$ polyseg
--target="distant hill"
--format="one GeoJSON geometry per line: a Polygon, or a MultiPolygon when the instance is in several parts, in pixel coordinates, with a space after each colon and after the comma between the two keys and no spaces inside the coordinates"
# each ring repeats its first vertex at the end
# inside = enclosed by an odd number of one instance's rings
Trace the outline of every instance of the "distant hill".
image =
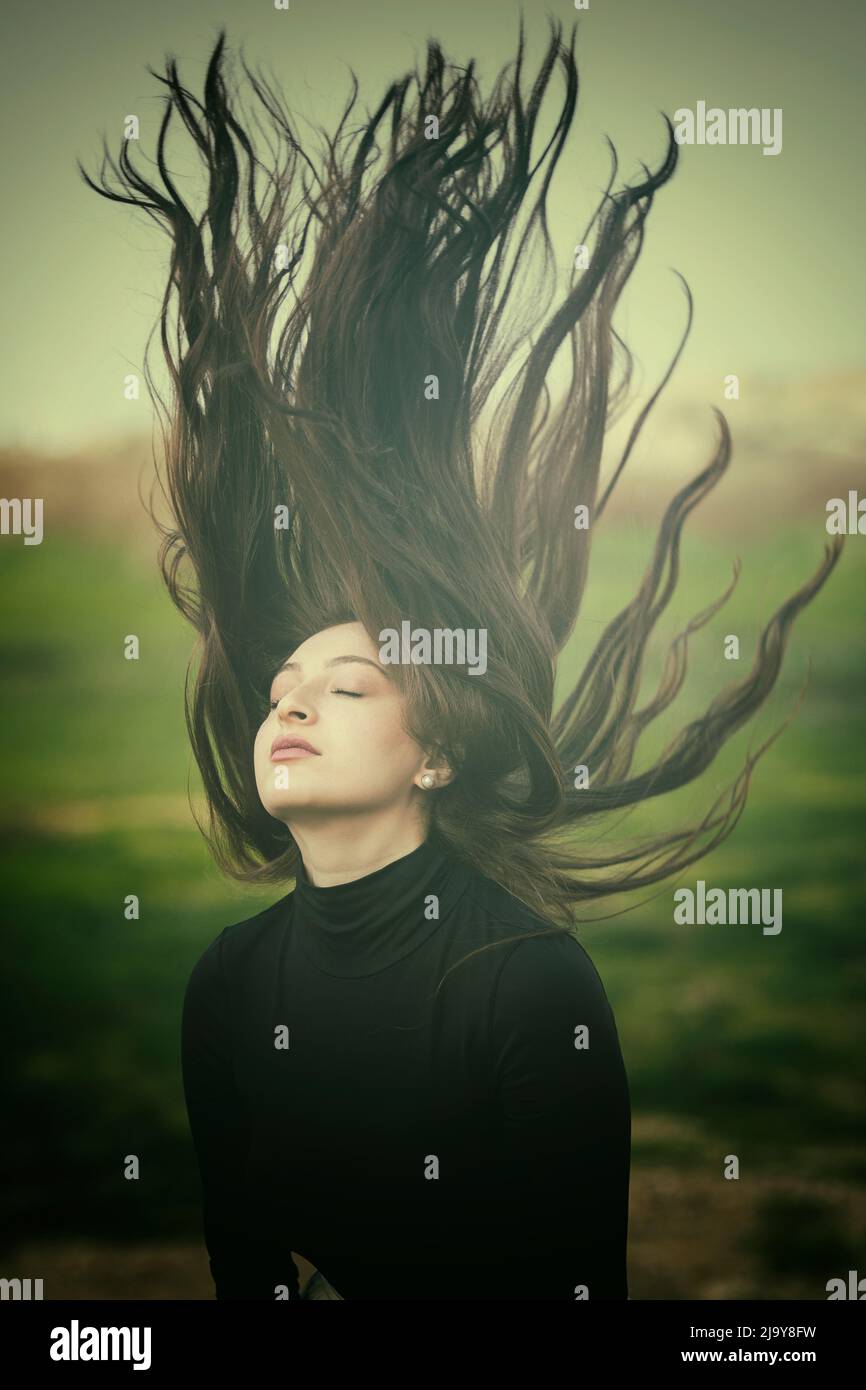
{"type": "MultiPolygon", "coordinates": [[[[697,382],[662,396],[647,422],[610,502],[610,516],[644,517],[668,500],[676,488],[703,469],[713,455],[719,435],[713,405],[722,411],[731,430],[733,449],[727,475],[689,517],[688,530],[747,533],[759,531],[771,524],[814,516],[823,524],[826,500],[855,488],[866,495],[866,370],[789,381],[741,380],[739,400],[723,400],[721,381],[697,382]]],[[[619,421],[610,433],[604,477],[609,475],[619,456],[612,444],[624,445],[636,408],[632,403],[625,423],[619,421]]]]}
{"type": "MultiPolygon", "coordinates": [[[[131,435],[114,442],[66,454],[49,454],[21,448],[0,448],[0,497],[41,497],[43,501],[43,524],[45,540],[58,530],[103,536],[109,533],[126,536],[130,544],[153,551],[159,538],[138,496],[148,497],[154,475],[151,442],[147,436],[131,435]]],[[[165,518],[164,504],[157,513],[165,518]]]]}
{"type": "MultiPolygon", "coordinates": [[[[690,517],[688,530],[747,534],[777,523],[811,515],[821,520],[828,497],[846,494],[851,486],[866,494],[866,370],[778,382],[743,378],[740,401],[724,401],[721,381],[695,381],[664,394],[650,416],[612,498],[605,520],[638,518],[652,524],[675,489],[709,463],[717,437],[713,403],[723,411],[731,428],[734,448],[728,474],[690,517]]],[[[152,447],[160,447],[157,429],[154,444],[149,437],[135,435],[68,454],[49,454],[21,448],[0,448],[0,496],[42,496],[46,536],[54,525],[94,534],[123,533],[130,544],[153,551],[157,538],[138,495],[148,496],[154,478],[152,447]]],[[[602,478],[610,477],[647,388],[609,432],[602,478]]],[[[165,517],[165,501],[156,494],[159,515],[165,517]]]]}

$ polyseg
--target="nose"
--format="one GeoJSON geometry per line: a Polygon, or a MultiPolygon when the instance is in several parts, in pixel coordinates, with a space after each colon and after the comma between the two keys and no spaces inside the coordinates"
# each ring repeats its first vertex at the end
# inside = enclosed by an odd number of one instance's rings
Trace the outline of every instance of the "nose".
{"type": "Polygon", "coordinates": [[[314,713],[311,705],[306,699],[302,692],[299,696],[299,688],[297,687],[281,698],[277,703],[276,712],[278,719],[282,721],[290,721],[296,718],[305,722],[314,722],[314,713]]]}

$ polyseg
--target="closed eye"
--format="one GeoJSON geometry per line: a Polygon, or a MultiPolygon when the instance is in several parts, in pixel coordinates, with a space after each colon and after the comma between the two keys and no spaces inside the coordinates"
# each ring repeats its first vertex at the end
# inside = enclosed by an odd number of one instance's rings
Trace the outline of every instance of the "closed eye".
{"type": "MultiPolygon", "coordinates": [[[[351,698],[362,698],[364,697],[362,692],[354,692],[337,688],[330,693],[342,694],[350,697],[351,698]]],[[[269,708],[272,710],[276,708],[279,703],[279,700],[272,700],[269,701],[269,708]]]]}

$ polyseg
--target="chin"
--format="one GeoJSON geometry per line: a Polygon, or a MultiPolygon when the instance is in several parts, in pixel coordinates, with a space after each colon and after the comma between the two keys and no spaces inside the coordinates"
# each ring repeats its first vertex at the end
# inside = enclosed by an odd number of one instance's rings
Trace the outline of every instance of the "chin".
{"type": "Polygon", "coordinates": [[[331,810],[338,810],[339,806],[329,804],[313,797],[305,797],[302,792],[294,796],[285,795],[283,799],[278,802],[271,801],[267,803],[263,803],[269,814],[277,819],[284,820],[288,817],[304,811],[331,810]]]}

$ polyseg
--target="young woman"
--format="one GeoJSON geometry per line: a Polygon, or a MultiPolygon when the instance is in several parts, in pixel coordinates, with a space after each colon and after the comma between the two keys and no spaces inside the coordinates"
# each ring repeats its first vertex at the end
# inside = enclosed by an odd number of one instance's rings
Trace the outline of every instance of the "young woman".
{"type": "Polygon", "coordinates": [[[145,209],[171,232],[172,260],[160,323],[174,393],[163,440],[173,525],[165,528],[160,567],[173,599],[201,636],[187,723],[210,806],[209,844],[223,869],[245,882],[294,884],[273,906],[223,930],[195,964],[186,992],[182,1033],[184,1085],[203,1186],[205,1236],[218,1298],[626,1298],[630,1096],[614,1019],[600,978],[576,934],[579,904],[657,882],[692,864],[729,833],[742,810],[755,757],[749,757],[722,813],[634,848],[603,843],[604,815],[689,783],[765,700],[777,677],[790,625],[836,564],[841,541],[766,626],[752,670],[688,725],[647,771],[631,773],[638,737],[682,687],[687,635],[713,617],[726,595],[674,642],[672,666],[651,703],[635,709],[646,643],[676,584],[682,523],[727,467],[731,441],[722,415],[717,456],[670,503],[640,591],[603,632],[577,684],[554,714],[556,660],[575,627],[587,578],[591,538],[661,382],[601,498],[598,475],[607,420],[630,380],[631,359],[610,321],[637,258],[652,197],[677,167],[672,124],[661,168],[604,200],[579,241],[591,252],[544,323],[556,287],[545,214],[547,188],[575,113],[578,72],[556,24],[527,105],[522,95],[523,23],[513,77],[504,70],[485,101],[469,67],[450,67],[430,40],[425,76],[394,83],[367,122],[345,129],[355,92],[316,170],[274,89],[243,67],[286,148],[285,163],[263,164],[223,82],[224,33],[213,48],[201,103],[168,62],[157,188],[132,166],[129,143],[94,190],[145,209]],[[207,204],[198,219],[184,203],[166,163],[166,131],[178,112],[207,168],[207,204]],[[547,252],[537,316],[508,317],[515,277],[529,267],[533,232],[547,252]],[[565,99],[552,137],[534,165],[531,154],[539,106],[557,64],[565,76],[565,99]],[[545,374],[566,336],[572,347],[572,389],[552,411],[545,374]],[[553,151],[509,270],[504,265],[527,191],[553,151]],[[625,353],[624,381],[610,391],[614,340],[625,353]],[[508,362],[528,342],[525,362],[495,399],[508,362]],[[394,660],[393,633],[409,634],[413,660],[394,660]],[[292,1251],[318,1271],[302,1286],[292,1251]]]}

